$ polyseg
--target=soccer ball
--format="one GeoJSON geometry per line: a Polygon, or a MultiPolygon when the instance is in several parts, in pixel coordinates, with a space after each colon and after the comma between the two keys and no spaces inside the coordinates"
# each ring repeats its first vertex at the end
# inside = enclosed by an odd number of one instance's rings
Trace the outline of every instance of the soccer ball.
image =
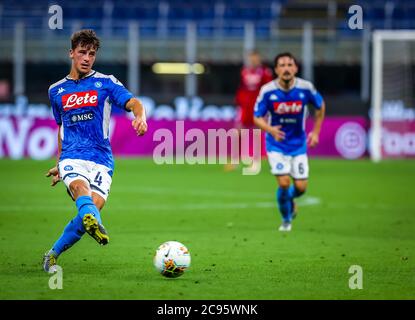
{"type": "Polygon", "coordinates": [[[186,269],[190,267],[191,259],[190,254],[188,250],[182,243],[175,241],[167,241],[159,246],[157,250],[153,259],[153,263],[156,269],[164,276],[170,278],[176,278],[182,275],[186,269]]]}

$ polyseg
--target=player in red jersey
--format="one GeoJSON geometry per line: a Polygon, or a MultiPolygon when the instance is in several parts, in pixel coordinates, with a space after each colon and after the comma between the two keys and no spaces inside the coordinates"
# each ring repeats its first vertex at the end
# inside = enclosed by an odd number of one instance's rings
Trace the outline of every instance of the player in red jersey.
{"type": "MultiPolygon", "coordinates": [[[[248,55],[247,65],[243,66],[240,72],[240,83],[236,95],[237,116],[235,125],[238,130],[243,129],[251,129],[255,128],[253,120],[254,116],[254,106],[261,87],[265,84],[273,80],[273,74],[271,69],[263,64],[262,65],[261,56],[258,51],[253,50],[248,55]]],[[[225,164],[225,171],[231,171],[237,167],[233,164],[225,164]]]]}
{"type": "Polygon", "coordinates": [[[238,113],[239,113],[237,127],[240,128],[253,128],[254,126],[253,120],[254,106],[261,87],[265,84],[273,80],[273,75],[271,69],[264,65],[262,63],[260,54],[256,51],[251,51],[248,56],[248,65],[242,68],[240,74],[240,84],[236,94],[236,104],[239,108],[238,113]]]}

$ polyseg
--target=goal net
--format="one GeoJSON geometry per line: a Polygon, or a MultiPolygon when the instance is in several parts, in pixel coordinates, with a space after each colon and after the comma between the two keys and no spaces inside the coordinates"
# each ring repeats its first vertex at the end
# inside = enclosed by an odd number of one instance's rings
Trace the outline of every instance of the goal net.
{"type": "Polygon", "coordinates": [[[372,98],[371,121],[371,130],[369,150],[373,161],[379,161],[383,158],[415,157],[415,34],[415,30],[384,30],[373,32],[372,69],[372,98]]]}

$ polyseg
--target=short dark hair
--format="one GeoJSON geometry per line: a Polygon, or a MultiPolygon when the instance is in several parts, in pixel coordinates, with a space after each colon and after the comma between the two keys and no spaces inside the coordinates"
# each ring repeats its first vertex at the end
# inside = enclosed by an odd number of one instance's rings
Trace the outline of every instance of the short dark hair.
{"type": "Polygon", "coordinates": [[[78,45],[90,47],[91,46],[97,51],[100,47],[100,41],[96,34],[94,30],[90,29],[84,29],[73,33],[71,37],[71,47],[73,51],[78,45]]]}
{"type": "Polygon", "coordinates": [[[296,58],[289,52],[284,52],[279,54],[275,57],[274,62],[274,67],[277,67],[278,63],[278,60],[283,57],[287,57],[290,58],[294,61],[295,65],[299,66],[298,65],[296,58]]]}

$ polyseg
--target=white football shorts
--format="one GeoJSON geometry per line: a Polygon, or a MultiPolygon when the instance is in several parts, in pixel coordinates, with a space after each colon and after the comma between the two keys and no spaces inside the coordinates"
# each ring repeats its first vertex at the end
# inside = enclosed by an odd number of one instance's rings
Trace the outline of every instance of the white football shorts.
{"type": "Polygon", "coordinates": [[[65,159],[60,161],[58,165],[59,174],[62,180],[70,193],[69,185],[75,180],[82,180],[86,182],[90,187],[92,191],[98,194],[106,200],[109,194],[112,181],[110,173],[112,169],[100,164],[95,163],[91,161],[82,160],[78,159],[65,159]]]}
{"type": "Polygon", "coordinates": [[[271,169],[271,173],[278,176],[281,175],[290,175],[293,179],[302,180],[308,179],[309,170],[308,159],[307,155],[305,154],[294,156],[285,155],[278,152],[272,151],[267,153],[268,159],[271,169]]]}

